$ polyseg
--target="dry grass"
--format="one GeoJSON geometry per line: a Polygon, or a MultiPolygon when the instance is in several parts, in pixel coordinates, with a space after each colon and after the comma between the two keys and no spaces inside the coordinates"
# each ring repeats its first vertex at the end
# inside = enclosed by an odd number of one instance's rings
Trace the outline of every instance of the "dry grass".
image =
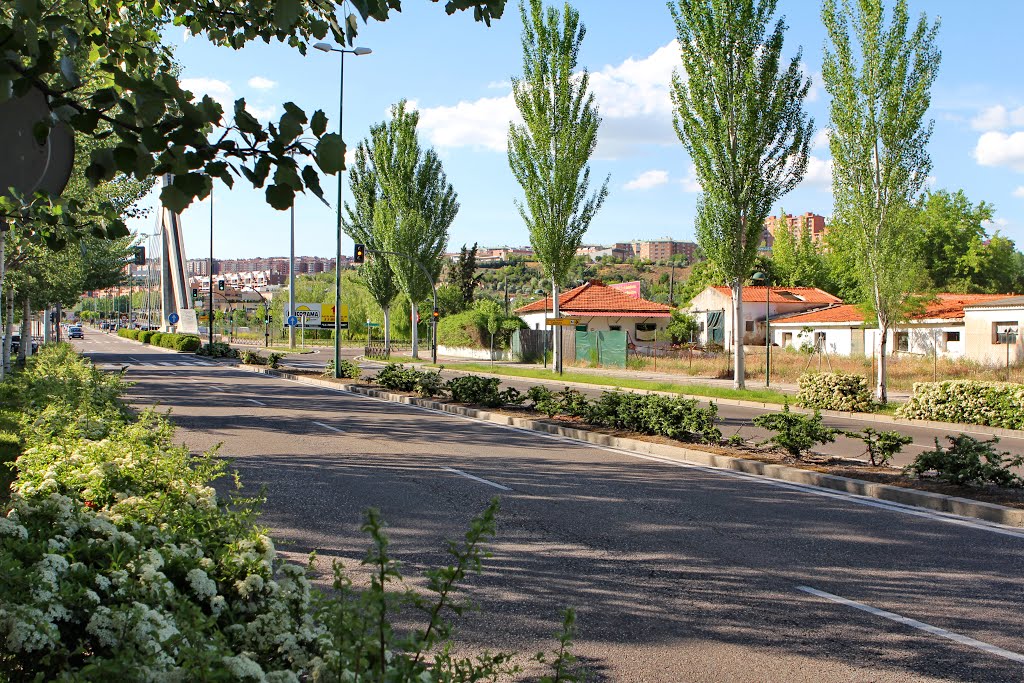
{"type": "MultiPolygon", "coordinates": [[[[929,357],[899,353],[891,358],[888,365],[889,389],[910,391],[915,382],[939,380],[966,379],[986,381],[1006,381],[1007,375],[1005,367],[986,366],[964,359],[955,360],[939,358],[936,363],[929,357]]],[[[870,357],[817,356],[773,347],[772,352],[772,382],[796,384],[801,374],[818,370],[867,375],[870,386],[874,386],[873,362],[870,357]]],[[[670,358],[630,357],[628,362],[631,369],[664,372],[690,376],[727,379],[732,377],[732,358],[726,353],[704,355],[694,353],[692,359],[686,351],[670,358]]],[[[748,349],[746,357],[747,379],[756,382],[765,380],[765,349],[748,349]]],[[[1010,367],[1010,382],[1024,382],[1024,363],[1010,367]]]]}

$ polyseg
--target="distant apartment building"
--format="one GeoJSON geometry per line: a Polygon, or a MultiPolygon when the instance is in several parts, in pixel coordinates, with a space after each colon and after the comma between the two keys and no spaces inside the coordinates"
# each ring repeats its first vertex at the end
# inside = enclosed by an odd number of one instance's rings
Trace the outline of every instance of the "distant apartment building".
{"type": "Polygon", "coordinates": [[[591,261],[595,261],[603,257],[608,257],[620,260],[624,260],[634,256],[633,245],[629,243],[616,243],[608,246],[602,245],[583,245],[577,249],[577,255],[587,256],[591,261]]]}
{"type": "Polygon", "coordinates": [[[827,233],[828,227],[823,216],[809,212],[800,215],[770,216],[765,220],[765,243],[767,247],[771,248],[778,230],[781,227],[787,228],[792,235],[800,236],[805,228],[809,231],[813,242],[820,243],[827,233]]]}
{"type": "Polygon", "coordinates": [[[478,263],[491,263],[507,261],[512,257],[530,259],[534,258],[534,250],[530,247],[511,247],[503,246],[492,248],[479,248],[477,252],[476,259],[478,263]]]}
{"type": "MultiPolygon", "coordinates": [[[[261,272],[273,273],[276,280],[279,276],[283,281],[289,278],[289,257],[278,257],[262,257],[243,259],[213,259],[213,270],[215,275],[222,275],[261,272]]],[[[336,259],[316,256],[296,256],[295,261],[296,275],[323,273],[321,272],[334,272],[336,259]]],[[[209,259],[187,259],[186,268],[188,275],[193,276],[205,277],[209,275],[209,259]]],[[[342,256],[342,266],[346,267],[351,264],[350,257],[342,256]]]]}
{"type": "MultiPolygon", "coordinates": [[[[186,271],[189,276],[205,276],[209,275],[209,259],[201,258],[194,259],[187,259],[186,264],[186,271]]],[[[216,268],[216,260],[215,262],[215,270],[216,268]]]]}
{"type": "Polygon", "coordinates": [[[637,241],[631,244],[634,255],[644,260],[657,261],[666,261],[677,255],[683,255],[689,263],[694,261],[698,247],[697,243],[679,241],[668,239],[657,240],[637,241]]]}

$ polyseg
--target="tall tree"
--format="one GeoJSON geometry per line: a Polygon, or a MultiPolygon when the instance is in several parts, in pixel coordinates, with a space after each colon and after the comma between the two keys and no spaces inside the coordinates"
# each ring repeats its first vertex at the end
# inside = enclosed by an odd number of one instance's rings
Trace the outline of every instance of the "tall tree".
{"type": "MultiPolygon", "coordinates": [[[[508,140],[509,163],[514,176],[524,190],[525,202],[516,201],[516,205],[529,230],[531,245],[552,284],[554,315],[558,316],[558,290],[568,279],[584,234],[608,194],[608,176],[595,192],[590,193],[590,160],[596,145],[600,119],[593,94],[589,92],[589,75],[587,71],[576,72],[580,47],[586,32],[577,11],[566,2],[562,12],[553,7],[544,9],[541,0],[531,0],[519,6],[522,22],[523,76],[512,78],[514,99],[524,123],[510,125],[508,140]]],[[[554,369],[561,370],[561,336],[555,346],[554,369]]]]}
{"type": "Polygon", "coordinates": [[[896,0],[887,27],[882,0],[840,0],[825,0],[821,13],[832,47],[825,50],[823,74],[826,87],[832,98],[830,148],[833,159],[833,189],[837,222],[848,232],[854,246],[849,255],[856,260],[866,292],[866,305],[873,310],[879,324],[877,400],[887,401],[887,335],[906,313],[905,307],[919,273],[913,262],[921,244],[913,213],[932,165],[927,149],[934,123],[924,119],[931,102],[930,89],[937,75],[941,56],[935,45],[939,22],[930,25],[923,12],[911,32],[906,0],[896,0]]]}
{"type": "Polygon", "coordinates": [[[805,223],[796,228],[783,221],[785,214],[783,210],[780,214],[779,225],[774,236],[771,257],[774,275],[773,284],[793,287],[796,286],[827,287],[827,271],[822,249],[814,242],[811,227],[805,223]]]}
{"type": "Polygon", "coordinates": [[[676,26],[683,69],[673,74],[672,94],[675,130],[694,163],[702,191],[696,218],[698,242],[705,254],[723,272],[732,291],[733,323],[734,387],[745,387],[742,287],[751,274],[765,221],[774,202],[798,184],[805,172],[814,123],[802,109],[811,82],[800,69],[801,50],[785,66],[781,56],[786,25],[781,17],[768,32],[777,0],[678,0],[678,6],[668,4],[676,26]]]}
{"type": "Polygon", "coordinates": [[[462,301],[462,309],[468,308],[472,304],[476,288],[478,287],[483,276],[476,274],[477,265],[476,258],[479,244],[475,243],[468,249],[465,244],[461,247],[458,259],[449,265],[449,280],[459,291],[462,301]]]}
{"type": "MultiPolygon", "coordinates": [[[[392,119],[371,128],[371,141],[374,167],[381,195],[374,207],[374,233],[382,237],[382,245],[398,285],[409,300],[413,317],[417,315],[417,305],[432,293],[431,281],[436,283],[441,271],[448,238],[448,230],[458,211],[457,195],[445,175],[441,161],[433,149],[422,150],[417,133],[419,112],[407,108],[406,100],[402,100],[391,108],[392,119]]],[[[412,321],[412,356],[418,358],[418,326],[412,321]]]]}
{"type": "Polygon", "coordinates": [[[382,193],[373,161],[372,139],[364,139],[356,148],[353,167],[349,172],[349,184],[354,200],[354,205],[345,204],[347,219],[343,223],[344,230],[355,242],[364,244],[370,252],[369,259],[360,266],[360,274],[367,289],[374,300],[382,309],[384,318],[384,341],[386,353],[390,351],[391,327],[390,315],[392,304],[399,292],[391,265],[386,255],[375,253],[385,249],[386,236],[393,226],[393,222],[385,211],[378,216],[377,206],[380,202],[382,193]]]}

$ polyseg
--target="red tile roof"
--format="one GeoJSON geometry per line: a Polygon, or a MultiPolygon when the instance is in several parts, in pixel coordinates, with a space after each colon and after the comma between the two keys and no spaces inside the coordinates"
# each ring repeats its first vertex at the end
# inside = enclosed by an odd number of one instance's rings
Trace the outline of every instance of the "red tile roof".
{"type": "MultiPolygon", "coordinates": [[[[789,301],[817,304],[841,304],[843,300],[818,288],[808,287],[783,287],[771,286],[770,291],[771,303],[777,303],[789,301]]],[[[758,286],[745,286],[742,291],[742,298],[744,303],[768,302],[768,287],[758,286]]],[[[714,289],[727,297],[731,297],[731,289],[726,286],[715,286],[714,289]]]]}
{"type": "MultiPolygon", "coordinates": [[[[583,285],[559,294],[559,306],[561,314],[577,316],[622,316],[668,317],[672,314],[670,307],[643,299],[630,296],[599,281],[593,280],[583,285]]],[[[551,311],[551,300],[549,296],[516,309],[517,314],[551,311]]]]}
{"type": "MultiPolygon", "coordinates": [[[[1013,295],[939,293],[930,301],[925,304],[923,311],[912,316],[913,320],[962,320],[964,316],[964,307],[1004,299],[1011,299],[1013,295]]],[[[772,321],[779,323],[841,323],[862,324],[865,319],[863,312],[854,305],[833,305],[803,313],[781,316],[772,321]]]]}

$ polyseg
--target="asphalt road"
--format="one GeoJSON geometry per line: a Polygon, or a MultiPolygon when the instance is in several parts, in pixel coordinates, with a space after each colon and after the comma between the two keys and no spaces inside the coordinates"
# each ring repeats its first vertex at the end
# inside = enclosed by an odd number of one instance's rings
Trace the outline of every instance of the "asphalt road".
{"type": "Polygon", "coordinates": [[[80,345],[100,365],[129,365],[135,403],[173,409],[179,437],[197,452],[219,443],[247,487],[268,486],[264,518],[282,549],[300,561],[314,549],[324,563],[337,558],[355,567],[367,547],[359,531],[361,510],[375,505],[389,523],[392,549],[409,575],[444,561],[444,539],[460,537],[471,517],[495,494],[502,497],[498,536],[484,575],[469,581],[469,594],[483,609],[461,621],[458,636],[464,648],[505,648],[529,654],[552,645],[563,606],[576,606],[580,614],[576,653],[601,681],[1024,681],[1024,532],[841,494],[629,454],[196,362],[118,339],[91,336],[80,345]]]}

